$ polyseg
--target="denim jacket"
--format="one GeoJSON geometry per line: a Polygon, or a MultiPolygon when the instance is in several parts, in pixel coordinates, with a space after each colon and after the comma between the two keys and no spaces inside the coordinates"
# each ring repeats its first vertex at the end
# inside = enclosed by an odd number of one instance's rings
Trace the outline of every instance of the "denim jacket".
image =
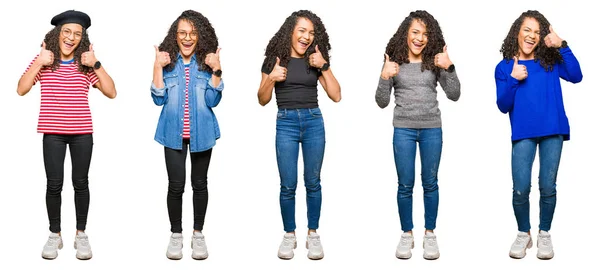
{"type": "MultiPolygon", "coordinates": [[[[223,81],[215,88],[212,84],[211,72],[198,71],[195,53],[189,65],[190,78],[188,91],[190,131],[190,152],[201,152],[212,148],[220,136],[220,129],[215,115],[212,108],[218,105],[222,97],[223,81]]],[[[182,150],[186,82],[184,65],[182,57],[178,54],[175,68],[171,71],[163,70],[164,88],[157,88],[152,82],[151,87],[151,95],[155,104],[163,107],[159,119],[154,139],[162,145],[168,148],[182,150]]]]}

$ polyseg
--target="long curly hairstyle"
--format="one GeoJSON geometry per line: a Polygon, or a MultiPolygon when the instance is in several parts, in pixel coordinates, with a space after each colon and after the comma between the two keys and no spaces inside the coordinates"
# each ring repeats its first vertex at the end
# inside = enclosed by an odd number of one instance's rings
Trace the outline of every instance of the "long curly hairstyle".
{"type": "MultiPolygon", "coordinates": [[[[52,71],[56,71],[60,67],[61,59],[60,43],[63,38],[61,32],[63,25],[57,25],[45,35],[44,41],[46,44],[46,49],[50,51],[55,55],[54,60],[50,67],[51,67],[52,71]]],[[[82,31],[82,37],[78,46],[74,52],[74,60],[78,67],[78,71],[86,74],[93,71],[93,68],[85,66],[81,62],[81,55],[89,50],[90,41],[87,33],[87,29],[83,28],[82,31]]]]}
{"type": "Polygon", "coordinates": [[[391,61],[401,64],[404,63],[409,63],[409,49],[407,41],[409,28],[413,21],[417,20],[423,23],[426,27],[427,36],[428,40],[427,44],[421,53],[422,59],[421,70],[432,70],[438,77],[439,75],[440,69],[434,65],[435,54],[443,52],[443,48],[446,44],[439,24],[435,18],[425,10],[417,10],[412,12],[406,17],[388,43],[386,49],[386,54],[388,54],[391,61]]]}
{"type": "Polygon", "coordinates": [[[288,17],[275,35],[270,40],[265,51],[265,58],[263,64],[268,70],[272,70],[276,62],[276,58],[280,57],[280,65],[286,67],[291,57],[291,40],[294,29],[299,18],[304,18],[309,20],[313,23],[314,29],[314,38],[312,43],[307,49],[304,55],[304,59],[309,67],[309,57],[311,54],[316,52],[315,47],[317,44],[324,59],[329,63],[330,59],[329,54],[331,47],[326,29],[320,18],[315,14],[308,10],[300,10],[294,12],[288,17]]]}
{"type": "Polygon", "coordinates": [[[519,50],[518,37],[520,30],[525,18],[533,18],[539,23],[540,29],[540,39],[534,51],[534,61],[539,63],[544,67],[546,71],[552,70],[554,64],[562,62],[563,60],[558,48],[547,47],[543,39],[550,33],[549,29],[550,25],[549,21],[539,12],[536,10],[529,10],[524,12],[515,20],[502,44],[500,51],[503,55],[503,59],[508,63],[514,57],[519,55],[519,50]]]}
{"type": "Polygon", "coordinates": [[[203,62],[207,54],[211,53],[215,53],[218,47],[218,39],[214,29],[208,19],[198,12],[193,10],[186,10],[174,21],[170,27],[166,36],[163,41],[159,46],[159,50],[169,53],[171,60],[171,62],[164,68],[169,71],[173,70],[177,61],[177,56],[179,52],[179,47],[177,41],[177,30],[179,22],[182,20],[189,22],[198,33],[198,39],[194,53],[196,57],[197,66],[199,71],[203,70],[212,73],[212,69],[203,62]]]}

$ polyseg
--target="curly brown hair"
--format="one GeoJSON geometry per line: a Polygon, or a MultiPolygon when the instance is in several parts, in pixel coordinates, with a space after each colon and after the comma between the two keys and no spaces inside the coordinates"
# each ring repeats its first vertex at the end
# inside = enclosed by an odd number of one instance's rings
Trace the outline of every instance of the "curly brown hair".
{"type": "MultiPolygon", "coordinates": [[[[50,67],[51,67],[52,71],[56,71],[60,66],[61,61],[61,57],[56,57],[61,55],[60,47],[60,43],[62,39],[61,31],[63,25],[57,25],[45,35],[44,41],[46,44],[46,49],[50,51],[55,55],[54,60],[50,67]]],[[[90,43],[89,37],[85,28],[82,28],[82,37],[80,42],[78,46],[74,52],[74,59],[77,64],[79,72],[86,74],[93,71],[93,69],[82,64],[80,60],[83,53],[89,51],[89,47],[90,43]]]]}
{"type": "Polygon", "coordinates": [[[275,35],[270,40],[265,51],[265,57],[263,64],[268,70],[272,70],[276,62],[276,58],[280,57],[280,65],[286,67],[291,57],[291,40],[293,31],[299,18],[304,18],[309,20],[313,23],[314,29],[314,39],[312,43],[307,49],[304,55],[304,59],[309,67],[309,57],[311,54],[316,52],[315,47],[317,44],[324,59],[329,63],[329,51],[331,47],[326,29],[320,18],[312,12],[307,10],[300,10],[294,12],[288,17],[275,35]]]}
{"type": "Polygon", "coordinates": [[[540,29],[540,40],[534,51],[534,61],[539,62],[547,71],[552,70],[552,66],[563,61],[558,48],[547,47],[543,39],[549,34],[550,23],[541,13],[536,10],[529,10],[524,12],[515,20],[502,44],[500,51],[503,55],[503,58],[507,63],[515,57],[519,55],[519,50],[518,37],[520,29],[526,17],[534,19],[539,23],[540,29]]]}
{"type": "Polygon", "coordinates": [[[409,63],[408,53],[409,49],[407,41],[409,28],[413,21],[417,20],[423,23],[426,27],[428,42],[421,54],[422,58],[421,70],[431,70],[439,77],[440,68],[436,67],[434,61],[436,54],[443,52],[443,47],[445,46],[445,42],[442,31],[436,19],[425,10],[417,10],[412,12],[406,17],[390,40],[386,47],[386,51],[391,61],[401,64],[404,63],[409,63]]]}
{"type": "Polygon", "coordinates": [[[169,71],[173,70],[177,61],[177,55],[179,52],[179,47],[177,43],[177,30],[179,22],[182,20],[189,22],[198,33],[198,39],[194,53],[196,57],[197,66],[199,71],[203,70],[212,73],[212,69],[203,62],[207,54],[211,53],[215,53],[218,47],[218,39],[214,29],[208,19],[199,12],[192,10],[186,10],[174,21],[170,27],[166,36],[163,41],[159,46],[159,50],[169,53],[172,62],[164,68],[169,71]]]}

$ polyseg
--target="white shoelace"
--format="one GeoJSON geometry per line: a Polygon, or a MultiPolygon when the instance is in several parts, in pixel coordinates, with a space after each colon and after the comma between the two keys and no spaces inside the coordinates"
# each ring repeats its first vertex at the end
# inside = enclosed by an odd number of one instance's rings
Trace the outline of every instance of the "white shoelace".
{"type": "Polygon", "coordinates": [[[294,245],[294,240],[295,239],[291,238],[284,237],[283,246],[290,247],[294,245]]]}
{"type": "Polygon", "coordinates": [[[515,245],[519,247],[524,247],[528,242],[528,238],[524,236],[522,237],[523,236],[518,236],[516,240],[516,241],[515,245]]]}
{"type": "Polygon", "coordinates": [[[319,246],[320,244],[320,239],[317,235],[316,237],[309,237],[309,246],[319,246]]]}
{"type": "Polygon", "coordinates": [[[58,237],[54,238],[56,237],[49,237],[47,242],[46,245],[50,247],[53,247],[58,245],[58,241],[59,239],[58,237]]]}
{"type": "Polygon", "coordinates": [[[541,244],[544,246],[550,246],[551,244],[551,240],[549,236],[540,236],[541,244]]]}
{"type": "Polygon", "coordinates": [[[433,237],[427,238],[426,241],[426,245],[429,246],[435,246],[436,242],[436,238],[435,236],[433,237]]]}

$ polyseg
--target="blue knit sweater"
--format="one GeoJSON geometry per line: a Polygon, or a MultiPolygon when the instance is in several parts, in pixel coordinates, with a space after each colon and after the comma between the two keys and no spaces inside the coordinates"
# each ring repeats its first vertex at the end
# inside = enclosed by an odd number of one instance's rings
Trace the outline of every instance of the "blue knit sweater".
{"type": "Polygon", "coordinates": [[[554,135],[563,135],[565,140],[570,140],[570,129],[563,102],[560,78],[576,84],[582,80],[582,74],[579,63],[569,47],[559,49],[563,59],[562,63],[554,64],[552,71],[546,71],[536,60],[519,60],[518,64],[525,65],[529,76],[520,82],[511,76],[514,60],[507,61],[503,60],[496,66],[495,73],[497,96],[497,105],[502,113],[509,113],[512,132],[511,141],[554,135]]]}

